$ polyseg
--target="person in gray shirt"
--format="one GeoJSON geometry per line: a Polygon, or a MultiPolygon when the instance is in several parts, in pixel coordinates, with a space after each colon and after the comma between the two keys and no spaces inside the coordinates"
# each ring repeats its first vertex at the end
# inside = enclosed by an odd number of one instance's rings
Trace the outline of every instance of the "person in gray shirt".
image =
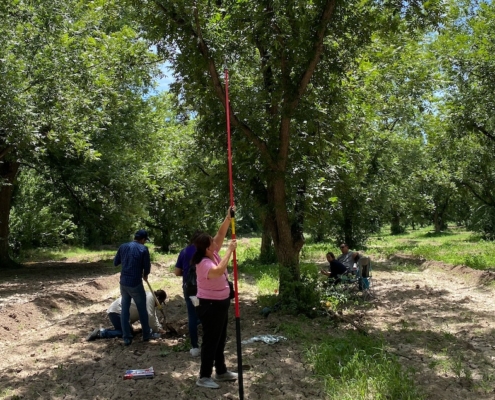
{"type": "Polygon", "coordinates": [[[355,252],[349,251],[349,247],[346,243],[342,243],[339,247],[342,253],[336,260],[340,262],[346,266],[348,271],[354,274],[356,273],[357,269],[355,266],[360,257],[359,253],[355,252]]]}

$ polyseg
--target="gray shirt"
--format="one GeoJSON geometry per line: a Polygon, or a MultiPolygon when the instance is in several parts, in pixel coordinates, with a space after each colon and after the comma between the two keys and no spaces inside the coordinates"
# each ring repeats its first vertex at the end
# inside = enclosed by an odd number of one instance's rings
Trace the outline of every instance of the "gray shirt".
{"type": "MultiPolygon", "coordinates": [[[[149,319],[149,323],[150,327],[155,333],[162,328],[161,324],[160,324],[156,315],[155,300],[151,292],[146,292],[146,306],[149,319]]],[[[106,313],[114,313],[121,314],[121,302],[122,298],[120,297],[112,303],[108,309],[106,313]]],[[[130,314],[130,320],[131,324],[139,320],[139,314],[137,310],[137,307],[133,299],[131,299],[130,314]]]]}
{"type": "Polygon", "coordinates": [[[355,257],[356,252],[352,252],[350,251],[346,253],[348,254],[342,254],[336,259],[340,262],[346,266],[348,270],[351,270],[353,267],[355,262],[356,262],[354,257],[355,257]]]}

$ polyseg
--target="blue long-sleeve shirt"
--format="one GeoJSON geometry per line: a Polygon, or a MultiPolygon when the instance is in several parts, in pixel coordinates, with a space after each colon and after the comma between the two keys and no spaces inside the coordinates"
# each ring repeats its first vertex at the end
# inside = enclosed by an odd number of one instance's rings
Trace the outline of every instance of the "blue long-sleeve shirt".
{"type": "Polygon", "coordinates": [[[122,265],[122,269],[120,279],[120,284],[130,287],[135,287],[141,283],[143,275],[146,276],[150,273],[151,265],[149,251],[147,247],[135,241],[123,244],[120,246],[114,259],[114,266],[122,265]]]}

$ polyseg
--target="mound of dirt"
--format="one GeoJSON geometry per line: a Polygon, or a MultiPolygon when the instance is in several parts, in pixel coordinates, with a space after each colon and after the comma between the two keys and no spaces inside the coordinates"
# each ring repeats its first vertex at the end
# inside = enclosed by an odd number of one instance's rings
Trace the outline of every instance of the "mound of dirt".
{"type": "MultiPolygon", "coordinates": [[[[238,398],[238,386],[236,382],[221,383],[221,389],[215,391],[196,387],[195,382],[199,373],[200,359],[191,357],[186,340],[187,330],[187,316],[180,279],[172,276],[168,265],[153,264],[151,280],[164,277],[175,284],[165,288],[168,297],[165,308],[167,321],[178,333],[146,343],[137,338],[130,347],[123,347],[121,339],[99,340],[88,342],[84,339],[96,326],[110,327],[105,310],[118,294],[118,275],[114,268],[93,264],[43,263],[29,266],[27,270],[17,271],[0,284],[0,369],[4,371],[0,377],[0,392],[27,399],[116,399],[160,397],[170,399],[238,398]],[[153,366],[156,374],[154,380],[123,380],[123,374],[128,369],[147,368],[153,366]],[[7,287],[11,287],[11,291],[3,291],[7,287]]],[[[262,343],[251,343],[243,347],[244,383],[245,399],[315,399],[324,398],[322,386],[316,381],[303,362],[303,350],[298,343],[280,343],[269,345],[262,343]]],[[[265,319],[258,311],[254,287],[245,287],[245,292],[241,291],[242,340],[262,334],[274,334],[279,323],[284,321],[271,316],[265,319]]],[[[237,367],[234,312],[231,308],[226,356],[229,368],[235,371],[237,367]]]]}

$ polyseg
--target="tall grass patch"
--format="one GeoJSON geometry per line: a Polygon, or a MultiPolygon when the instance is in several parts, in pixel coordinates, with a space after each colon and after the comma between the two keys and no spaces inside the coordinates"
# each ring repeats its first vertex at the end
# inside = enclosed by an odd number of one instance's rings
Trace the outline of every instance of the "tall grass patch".
{"type": "Polygon", "coordinates": [[[326,393],[330,399],[349,400],[387,399],[402,400],[417,400],[426,398],[419,391],[411,377],[411,372],[403,369],[394,356],[387,353],[383,347],[383,342],[371,336],[364,336],[351,331],[346,333],[344,337],[326,337],[322,343],[310,346],[307,351],[308,361],[312,364],[315,374],[324,380],[326,393]]]}

